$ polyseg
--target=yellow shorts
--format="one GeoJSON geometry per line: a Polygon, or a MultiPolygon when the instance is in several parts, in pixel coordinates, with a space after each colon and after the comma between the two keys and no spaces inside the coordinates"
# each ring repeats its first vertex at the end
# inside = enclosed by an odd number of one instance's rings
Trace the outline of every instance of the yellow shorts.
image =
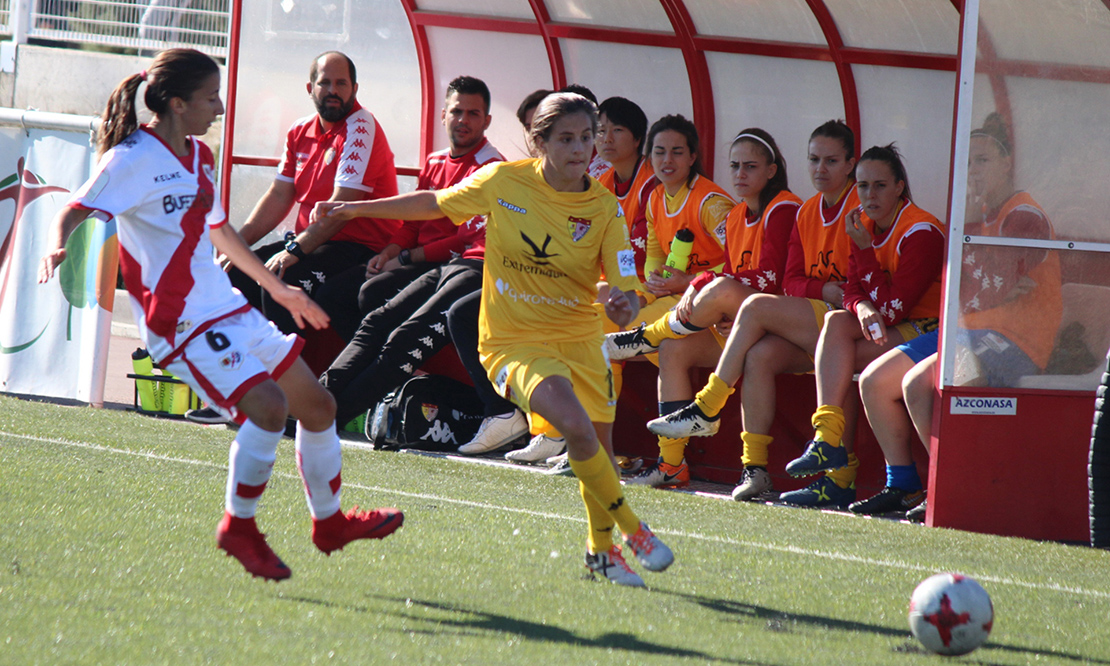
{"type": "Polygon", "coordinates": [[[518,405],[526,412],[532,413],[529,402],[534,389],[546,379],[553,376],[566,377],[573,385],[575,394],[593,422],[612,423],[615,417],[616,397],[614,392],[612,371],[602,343],[598,341],[578,342],[562,342],[518,344],[482,355],[481,360],[495,388],[502,396],[518,405]]]}
{"type": "Polygon", "coordinates": [[[908,342],[913,339],[937,329],[939,325],[939,318],[921,318],[923,319],[905,320],[894,326],[895,330],[899,331],[903,338],[903,342],[908,342]]]}
{"type": "Polygon", "coordinates": [[[819,330],[823,329],[825,315],[829,312],[838,309],[832,304],[820,299],[807,299],[814,311],[818,329],[819,330]]]}

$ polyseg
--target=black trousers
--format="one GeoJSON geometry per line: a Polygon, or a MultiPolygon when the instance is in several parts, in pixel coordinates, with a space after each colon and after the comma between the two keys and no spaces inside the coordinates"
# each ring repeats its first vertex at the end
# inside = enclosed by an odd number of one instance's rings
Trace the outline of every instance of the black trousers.
{"type": "Polygon", "coordinates": [[[498,394],[488,377],[486,370],[480,361],[478,349],[479,322],[481,294],[481,288],[454,303],[448,312],[447,319],[450,334],[460,360],[467,371],[485,408],[485,416],[495,416],[510,413],[516,409],[515,405],[498,394]]]}
{"type": "Polygon", "coordinates": [[[413,264],[377,274],[367,279],[365,275],[366,264],[354,266],[332,277],[318,289],[316,300],[329,316],[332,329],[348,343],[352,340],[366,314],[384,305],[406,287],[425,273],[442,264],[430,263],[413,264]]]}
{"type": "Polygon", "coordinates": [[[456,259],[426,272],[383,305],[367,314],[349,344],[321,377],[320,382],[335,396],[337,403],[336,423],[343,424],[367,410],[404,382],[432,356],[450,341],[446,319],[451,304],[481,287],[483,261],[470,259],[456,259]]]}
{"type": "MultiPolygon", "coordinates": [[[[376,253],[372,249],[359,243],[348,241],[328,241],[287,269],[282,276],[284,282],[301,288],[315,300],[320,289],[329,279],[359,264],[365,265],[376,253]]],[[[232,285],[245,295],[250,304],[258,309],[285,333],[293,333],[299,330],[291,314],[283,307],[279,305],[250,277],[234,267],[228,272],[232,285]]],[[[255,253],[264,263],[284,248],[284,242],[276,242],[258,248],[255,253]]]]}

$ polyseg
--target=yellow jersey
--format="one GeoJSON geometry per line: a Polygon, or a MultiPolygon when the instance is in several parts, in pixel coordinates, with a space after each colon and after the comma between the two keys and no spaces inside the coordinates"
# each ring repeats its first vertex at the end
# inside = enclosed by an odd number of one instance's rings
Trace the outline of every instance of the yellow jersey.
{"type": "Polygon", "coordinates": [[[645,291],[636,274],[635,260],[620,205],[613,194],[592,177],[585,192],[560,192],[552,188],[543,177],[541,159],[489,164],[459,184],[435,193],[440,210],[458,225],[477,215],[487,215],[485,264],[479,326],[479,350],[484,354],[511,345],[526,342],[602,341],[603,334],[599,314],[591,304],[597,298],[597,283],[603,269],[611,284],[624,290],[645,291]]]}

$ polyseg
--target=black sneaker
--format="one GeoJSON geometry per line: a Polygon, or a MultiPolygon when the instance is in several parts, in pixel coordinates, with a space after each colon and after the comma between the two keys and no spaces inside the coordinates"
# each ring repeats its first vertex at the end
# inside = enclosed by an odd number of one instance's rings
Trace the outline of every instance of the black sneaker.
{"type": "Polygon", "coordinates": [[[635,329],[606,335],[605,346],[610,361],[624,360],[636,356],[654,353],[658,352],[658,346],[650,344],[644,337],[646,324],[642,323],[635,329]]]}
{"type": "Polygon", "coordinates": [[[924,490],[909,492],[898,488],[887,486],[877,494],[867,499],[852,503],[849,507],[850,512],[865,515],[874,515],[897,512],[905,512],[916,507],[924,501],[926,494],[924,490]]]}
{"type": "Polygon", "coordinates": [[[905,519],[911,522],[918,523],[924,523],[926,515],[927,505],[927,500],[923,500],[920,504],[906,512],[905,519]]]}
{"type": "Polygon", "coordinates": [[[210,405],[203,408],[187,411],[184,415],[185,419],[196,423],[207,424],[222,424],[227,423],[231,420],[226,414],[222,413],[210,405]]]}

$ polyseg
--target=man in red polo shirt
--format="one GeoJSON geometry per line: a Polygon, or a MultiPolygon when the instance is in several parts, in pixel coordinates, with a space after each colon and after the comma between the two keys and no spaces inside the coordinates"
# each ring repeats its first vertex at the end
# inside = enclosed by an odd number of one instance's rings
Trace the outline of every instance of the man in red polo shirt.
{"type": "MultiPolygon", "coordinates": [[[[355,100],[358,88],[354,63],[344,54],[334,51],[321,54],[312,63],[306,88],[318,112],[295,122],[287,135],[284,155],[273,183],[255,207],[239,234],[252,246],[284,220],[294,205],[298,206],[294,239],[264,245],[255,251],[271,271],[281,276],[285,282],[301,287],[312,297],[329,278],[355,265],[365,264],[386,246],[401,224],[395,220],[360,218],[343,223],[309,224],[311,211],[317,202],[374,199],[398,194],[394,157],[385,135],[374,116],[355,100]]],[[[233,285],[284,332],[295,332],[296,326],[288,312],[270,298],[253,280],[233,268],[230,273],[233,285]]]]}

